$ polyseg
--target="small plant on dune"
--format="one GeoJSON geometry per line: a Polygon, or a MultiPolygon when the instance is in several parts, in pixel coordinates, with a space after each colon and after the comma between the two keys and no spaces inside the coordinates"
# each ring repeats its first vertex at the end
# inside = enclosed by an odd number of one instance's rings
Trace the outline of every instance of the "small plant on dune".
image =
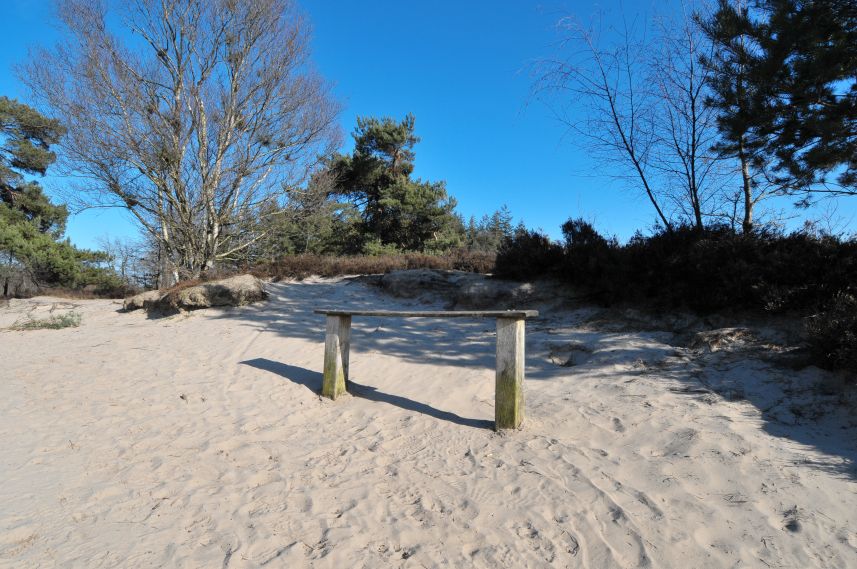
{"type": "Polygon", "coordinates": [[[83,317],[78,312],[69,312],[61,315],[53,315],[44,319],[34,319],[13,325],[10,330],[22,331],[46,329],[61,329],[80,326],[83,317]]]}

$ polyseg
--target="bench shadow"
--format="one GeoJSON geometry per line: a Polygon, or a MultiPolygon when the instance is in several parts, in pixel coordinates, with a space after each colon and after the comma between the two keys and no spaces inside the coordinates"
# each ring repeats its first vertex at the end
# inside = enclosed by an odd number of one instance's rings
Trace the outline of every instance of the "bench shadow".
{"type": "MultiPolygon", "coordinates": [[[[409,398],[381,391],[374,387],[361,384],[348,380],[347,389],[352,396],[372,401],[386,403],[410,411],[427,415],[437,419],[468,427],[493,430],[494,422],[490,420],[469,418],[463,417],[455,413],[438,409],[430,405],[415,401],[409,398]]],[[[276,374],[292,382],[306,387],[315,393],[320,393],[323,377],[321,373],[304,368],[270,360],[265,358],[257,358],[239,363],[276,374]]]]}

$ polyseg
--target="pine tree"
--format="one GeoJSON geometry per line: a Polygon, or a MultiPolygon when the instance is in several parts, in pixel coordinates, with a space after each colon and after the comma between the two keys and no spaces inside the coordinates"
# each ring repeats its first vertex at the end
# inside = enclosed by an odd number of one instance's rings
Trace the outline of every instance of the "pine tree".
{"type": "Polygon", "coordinates": [[[436,251],[459,244],[464,225],[454,213],[455,199],[448,196],[444,182],[430,182],[412,178],[415,156],[414,147],[419,140],[414,131],[415,121],[413,114],[400,121],[387,117],[383,118],[359,117],[354,133],[355,147],[352,155],[338,156],[332,163],[338,193],[352,200],[361,212],[361,230],[367,243],[374,243],[373,247],[392,248],[405,251],[436,251]]]}
{"type": "Polygon", "coordinates": [[[742,226],[744,233],[751,233],[754,225],[754,206],[764,197],[765,192],[759,188],[759,180],[766,158],[764,151],[765,141],[759,126],[756,113],[761,99],[759,79],[755,73],[758,65],[758,51],[753,40],[753,32],[747,5],[729,0],[719,0],[717,9],[708,20],[700,21],[700,25],[715,48],[711,56],[703,57],[701,62],[711,70],[711,86],[712,94],[706,102],[716,110],[721,140],[716,149],[721,155],[737,159],[740,167],[742,186],[743,215],[742,226]]]}
{"type": "Polygon", "coordinates": [[[749,159],[742,162],[747,197],[748,170],[756,169],[771,186],[785,192],[821,192],[857,194],[857,5],[851,0],[756,0],[751,3],[739,0],[719,0],[717,10],[701,25],[716,47],[714,56],[702,61],[714,71],[715,79],[713,103],[718,110],[724,152],[733,155],[743,154],[749,159]]]}
{"type": "Polygon", "coordinates": [[[46,118],[28,106],[6,97],[0,97],[0,135],[4,139],[0,151],[0,290],[4,296],[12,294],[12,277],[24,273],[37,283],[49,283],[64,286],[75,286],[109,280],[96,266],[107,259],[104,254],[76,249],[68,240],[62,240],[68,213],[66,206],[52,204],[38,183],[26,179],[25,175],[44,174],[56,156],[49,149],[64,134],[64,129],[57,121],[46,118]]]}
{"type": "Polygon", "coordinates": [[[258,221],[255,225],[255,230],[266,233],[248,251],[246,262],[272,261],[285,255],[300,254],[338,254],[353,248],[358,219],[352,204],[330,199],[333,189],[332,174],[328,168],[314,174],[305,188],[290,190],[287,204],[263,204],[255,216],[258,221]]]}
{"type": "Polygon", "coordinates": [[[756,110],[761,132],[767,136],[768,149],[775,160],[774,169],[778,181],[794,188],[813,191],[828,188],[814,186],[835,180],[845,193],[857,193],[857,4],[852,0],[759,0],[759,13],[750,23],[763,55],[757,63],[757,76],[764,97],[756,110]]]}
{"type": "Polygon", "coordinates": [[[504,240],[512,236],[515,232],[512,215],[508,207],[504,204],[501,208],[490,215],[483,215],[479,222],[472,215],[465,232],[466,238],[466,245],[469,250],[490,253],[496,253],[504,240]]]}

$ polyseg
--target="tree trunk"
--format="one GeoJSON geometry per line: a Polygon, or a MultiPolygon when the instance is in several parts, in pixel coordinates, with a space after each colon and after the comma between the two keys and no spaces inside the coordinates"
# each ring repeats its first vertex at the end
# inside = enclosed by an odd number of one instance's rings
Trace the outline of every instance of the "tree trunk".
{"type": "Polygon", "coordinates": [[[169,255],[165,250],[163,244],[159,244],[159,270],[157,282],[158,289],[164,289],[174,287],[179,281],[179,276],[178,271],[175,265],[171,260],[169,255]]]}
{"type": "MultiPolygon", "coordinates": [[[[695,182],[691,182],[691,202],[693,210],[696,230],[700,232],[704,229],[700,201],[699,196],[699,192],[695,182]]],[[[691,175],[695,177],[695,173],[691,175]]]]}
{"type": "Polygon", "coordinates": [[[739,139],[738,153],[741,164],[741,171],[743,183],[744,205],[744,216],[742,224],[742,230],[744,234],[750,234],[753,230],[753,209],[754,203],[752,197],[752,181],[749,170],[748,159],[745,152],[743,135],[739,139]]]}

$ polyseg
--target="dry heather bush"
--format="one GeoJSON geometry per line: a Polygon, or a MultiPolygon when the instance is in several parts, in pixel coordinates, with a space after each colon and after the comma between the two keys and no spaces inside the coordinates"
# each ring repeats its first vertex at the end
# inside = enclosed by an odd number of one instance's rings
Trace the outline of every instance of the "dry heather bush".
{"type": "Polygon", "coordinates": [[[38,290],[34,296],[44,296],[74,300],[88,300],[104,298],[91,290],[54,287],[46,287],[38,290]]]}
{"type": "Polygon", "coordinates": [[[229,275],[222,271],[205,274],[199,278],[180,282],[172,287],[160,290],[160,296],[157,300],[142,303],[147,310],[169,313],[185,309],[203,308],[211,306],[240,305],[265,299],[267,295],[264,289],[253,284],[249,287],[246,279],[229,282],[229,278],[247,274],[248,270],[242,270],[229,275]],[[187,294],[186,290],[201,285],[205,285],[199,292],[187,294]]]}
{"type": "Polygon", "coordinates": [[[209,281],[220,277],[216,277],[207,275],[205,277],[183,281],[182,281],[167,289],[162,289],[163,295],[158,304],[175,308],[177,305],[179,297],[178,295],[180,291],[209,281]]]}
{"type": "Polygon", "coordinates": [[[46,287],[39,289],[36,296],[47,296],[75,300],[112,299],[120,299],[138,293],[139,289],[135,287],[120,285],[121,286],[101,287],[70,288],[56,287],[46,287]]]}
{"type": "Polygon", "coordinates": [[[452,251],[449,255],[455,270],[485,274],[494,272],[496,264],[496,253],[474,251],[470,251],[463,249],[452,251]]]}
{"type": "Polygon", "coordinates": [[[241,274],[249,273],[259,278],[284,279],[303,279],[311,276],[330,277],[349,275],[382,274],[397,270],[420,269],[455,270],[478,273],[491,273],[494,268],[495,254],[457,250],[448,253],[443,256],[419,253],[410,253],[395,255],[357,256],[341,256],[306,254],[284,256],[276,261],[257,265],[251,269],[244,267],[221,268],[215,271],[206,272],[198,278],[182,281],[170,288],[161,290],[165,293],[165,302],[172,303],[180,291],[200,284],[241,274]]]}
{"type": "Polygon", "coordinates": [[[396,255],[362,256],[328,256],[308,254],[286,256],[274,262],[256,267],[252,272],[256,276],[264,278],[283,279],[302,279],[311,276],[329,277],[346,275],[369,274],[384,274],[395,270],[418,269],[457,270],[481,273],[492,272],[494,264],[494,255],[464,251],[455,251],[443,256],[415,253],[396,255]]]}
{"type": "MultiPolygon", "coordinates": [[[[158,305],[175,307],[179,297],[179,293],[188,288],[216,280],[223,279],[240,274],[245,274],[250,271],[246,270],[240,271],[224,271],[220,270],[208,272],[203,274],[198,278],[184,280],[171,287],[159,289],[153,289],[160,293],[158,305]]],[[[126,297],[126,303],[128,297],[139,294],[141,290],[132,290],[126,297]]],[[[136,305],[134,309],[142,307],[142,305],[136,305]]],[[[144,302],[152,304],[151,299],[144,302]]]]}

